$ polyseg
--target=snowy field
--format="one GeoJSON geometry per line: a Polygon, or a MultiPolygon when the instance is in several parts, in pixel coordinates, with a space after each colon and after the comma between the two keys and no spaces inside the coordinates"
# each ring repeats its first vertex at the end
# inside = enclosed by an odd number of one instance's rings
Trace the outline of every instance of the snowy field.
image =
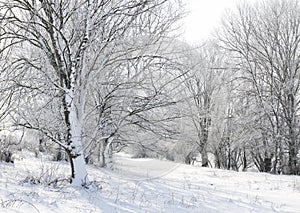
{"type": "Polygon", "coordinates": [[[300,177],[294,176],[277,176],[263,173],[237,172],[197,167],[150,159],[133,159],[123,153],[116,156],[116,166],[115,170],[98,169],[92,166],[88,167],[89,177],[93,184],[87,189],[80,189],[69,186],[60,181],[56,184],[54,180],[58,177],[62,179],[69,175],[69,165],[65,163],[50,162],[45,158],[38,159],[31,155],[26,154],[15,160],[15,164],[0,163],[0,212],[28,212],[32,213],[39,212],[103,212],[107,213],[120,212],[216,212],[295,212],[300,212],[300,177]],[[51,186],[43,185],[43,183],[54,181],[51,186]]]}

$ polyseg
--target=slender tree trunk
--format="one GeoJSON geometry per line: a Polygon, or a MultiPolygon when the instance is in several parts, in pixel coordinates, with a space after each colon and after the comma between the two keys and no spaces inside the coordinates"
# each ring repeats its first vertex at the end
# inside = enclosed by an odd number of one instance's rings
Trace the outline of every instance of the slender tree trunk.
{"type": "Polygon", "coordinates": [[[106,139],[101,143],[100,142],[99,152],[98,161],[99,159],[100,167],[108,167],[112,168],[112,148],[111,146],[114,139],[113,137],[110,137],[106,139]],[[107,161],[108,158],[108,163],[107,161]]]}
{"type": "Polygon", "coordinates": [[[101,167],[105,167],[106,165],[105,151],[105,147],[103,143],[100,144],[99,153],[98,159],[99,161],[99,166],[101,167]]]}
{"type": "Polygon", "coordinates": [[[289,145],[289,156],[288,160],[289,174],[297,175],[298,171],[297,173],[297,153],[295,148],[295,144],[291,142],[289,145]]]}
{"type": "Polygon", "coordinates": [[[228,160],[227,169],[230,170],[231,166],[231,148],[229,143],[228,146],[228,160]]]}
{"type": "Polygon", "coordinates": [[[274,157],[273,168],[273,172],[271,173],[276,174],[277,174],[278,157],[278,141],[275,137],[275,144],[274,157]]]}
{"type": "Polygon", "coordinates": [[[220,155],[219,148],[218,146],[214,153],[215,159],[215,167],[217,168],[221,168],[221,164],[220,155]]]}
{"type": "Polygon", "coordinates": [[[290,171],[289,172],[290,174],[294,174],[295,175],[298,173],[297,168],[297,149],[296,151],[297,141],[295,131],[296,128],[295,123],[295,98],[293,94],[289,94],[288,96],[289,112],[289,120],[288,124],[289,128],[289,140],[290,140],[288,145],[289,151],[288,166],[290,171]]]}
{"type": "Polygon", "coordinates": [[[248,163],[247,160],[246,149],[247,148],[243,147],[243,167],[242,171],[246,171],[247,169],[248,164],[246,163],[248,163]]]}
{"type": "Polygon", "coordinates": [[[202,163],[202,167],[208,167],[208,156],[206,148],[206,145],[205,148],[202,149],[201,154],[202,163]]]}
{"type": "Polygon", "coordinates": [[[203,121],[203,125],[201,126],[202,136],[201,146],[202,145],[200,152],[201,154],[202,163],[202,167],[208,167],[208,156],[207,152],[208,136],[208,128],[210,124],[209,123],[209,118],[210,117],[206,116],[203,121]]]}
{"type": "Polygon", "coordinates": [[[113,136],[112,138],[108,138],[107,140],[107,144],[105,150],[105,158],[107,161],[106,166],[111,169],[113,169],[113,161],[112,150],[113,152],[112,148],[113,136]]]}

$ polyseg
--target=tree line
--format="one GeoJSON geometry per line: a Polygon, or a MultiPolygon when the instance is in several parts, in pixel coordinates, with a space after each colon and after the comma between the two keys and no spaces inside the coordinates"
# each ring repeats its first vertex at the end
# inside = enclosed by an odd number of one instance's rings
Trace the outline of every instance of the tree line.
{"type": "Polygon", "coordinates": [[[298,0],[276,0],[241,4],[223,17],[222,26],[217,29],[214,38],[198,46],[189,45],[174,35],[178,21],[184,16],[181,0],[87,0],[83,1],[13,0],[0,2],[0,62],[1,66],[0,93],[1,144],[0,159],[8,161],[15,148],[22,149],[31,146],[41,152],[48,152],[59,160],[68,159],[72,170],[70,181],[75,186],[84,186],[89,183],[86,164],[91,163],[104,167],[108,165],[113,154],[122,150],[133,153],[136,157],[158,157],[192,164],[200,159],[202,165],[239,171],[254,167],[263,172],[290,174],[299,174],[299,73],[300,9],[298,0]],[[14,136],[7,136],[7,131],[12,131],[14,136]]]}

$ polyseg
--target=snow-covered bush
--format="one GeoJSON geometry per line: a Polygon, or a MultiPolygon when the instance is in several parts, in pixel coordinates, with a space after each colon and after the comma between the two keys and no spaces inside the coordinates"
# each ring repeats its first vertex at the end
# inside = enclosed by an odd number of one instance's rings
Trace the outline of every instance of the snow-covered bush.
{"type": "Polygon", "coordinates": [[[54,187],[64,185],[70,182],[70,180],[66,175],[66,174],[59,164],[55,162],[51,162],[47,161],[48,162],[41,162],[38,169],[31,170],[27,170],[27,176],[19,183],[24,184],[26,183],[30,184],[47,185],[51,186],[50,185],[54,187]]]}
{"type": "Polygon", "coordinates": [[[13,153],[14,153],[18,150],[21,149],[21,141],[20,141],[15,137],[11,135],[1,135],[0,138],[0,161],[9,162],[13,162],[13,157],[12,159],[13,153]]]}

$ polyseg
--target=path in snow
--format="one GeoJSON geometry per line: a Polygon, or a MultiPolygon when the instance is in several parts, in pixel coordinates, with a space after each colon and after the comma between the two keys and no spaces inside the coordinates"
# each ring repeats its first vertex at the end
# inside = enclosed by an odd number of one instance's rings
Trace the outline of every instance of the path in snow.
{"type": "Polygon", "coordinates": [[[115,174],[116,174],[121,178],[127,179],[130,180],[137,180],[139,181],[159,178],[163,177],[173,171],[178,167],[181,165],[173,162],[155,159],[147,158],[133,158],[129,155],[123,153],[119,153],[117,154],[116,154],[114,159],[115,165],[115,174]]]}

